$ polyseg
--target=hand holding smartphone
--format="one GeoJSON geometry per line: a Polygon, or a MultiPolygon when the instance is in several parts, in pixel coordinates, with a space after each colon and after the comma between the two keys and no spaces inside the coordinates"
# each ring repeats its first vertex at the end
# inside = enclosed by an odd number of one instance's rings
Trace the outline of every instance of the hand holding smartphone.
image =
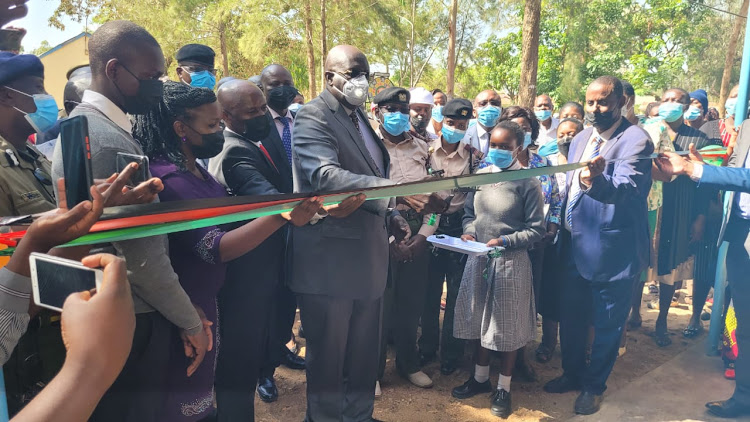
{"type": "Polygon", "coordinates": [[[30,260],[32,291],[35,305],[57,311],[62,312],[63,305],[68,296],[74,293],[98,289],[101,285],[103,278],[102,270],[89,268],[76,261],[39,253],[31,253],[30,260]]]}

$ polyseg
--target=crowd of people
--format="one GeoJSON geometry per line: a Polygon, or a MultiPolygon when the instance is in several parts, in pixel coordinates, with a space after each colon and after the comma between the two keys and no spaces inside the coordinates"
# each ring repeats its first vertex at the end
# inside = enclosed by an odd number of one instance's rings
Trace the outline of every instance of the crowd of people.
{"type": "MultiPolygon", "coordinates": [[[[31,225],[0,275],[0,348],[11,410],[18,420],[43,420],[64,414],[69,420],[118,421],[253,421],[255,396],[268,403],[278,399],[274,371],[280,364],[306,372],[307,421],[370,421],[385,369],[387,344],[393,340],[397,373],[419,388],[434,384],[421,367],[439,358],[442,375],[454,374],[466,358],[473,362],[468,380],[451,391],[460,400],[487,393],[490,413],[504,419],[512,414],[511,383],[513,376],[534,377],[527,355],[545,365],[560,344],[563,373],[543,386],[551,394],[580,391],[573,411],[586,415],[598,412],[616,358],[626,351],[625,327],[640,327],[641,296],[646,282],[658,282],[659,310],[654,339],[659,346],[668,346],[667,315],[678,286],[693,279],[694,314],[682,335],[690,339],[702,332],[700,313],[714,278],[718,240],[728,240],[727,275],[735,305],[750,297],[741,277],[750,265],[746,241],[750,228],[750,197],[743,192],[729,202],[735,205],[722,219],[720,189],[748,191],[750,178],[740,170],[703,165],[698,149],[712,145],[727,147],[728,167],[749,167],[750,128],[735,131],[734,112],[738,89],[731,91],[725,119],[712,119],[704,90],[669,89],[638,118],[632,85],[607,75],[590,82],[583,105],[539,95],[533,107],[505,106],[499,93],[489,88],[472,99],[451,98],[438,89],[387,87],[373,97],[367,113],[370,63],[358,48],[342,44],[331,49],[325,61],[326,86],[319,96],[306,103],[287,68],[274,63],[249,80],[227,76],[217,82],[212,48],[190,43],[177,51],[175,81],[169,81],[161,46],[146,30],[126,20],[101,24],[89,40],[90,65],[71,71],[65,93],[65,116],[86,116],[91,144],[92,199],[67,210],[57,104],[44,88],[45,69],[36,56],[0,51],[0,215],[11,216],[46,213],[31,225]],[[216,226],[89,247],[55,248],[86,233],[108,206],[295,192],[312,194],[290,212],[227,226],[216,226]],[[105,280],[98,292],[71,295],[60,315],[30,304],[29,253],[44,252],[80,260],[88,267],[104,267],[105,280]],[[581,169],[477,187],[371,201],[355,194],[337,205],[324,206],[320,192],[361,189],[445,177],[548,167],[586,161],[581,169]],[[498,248],[481,257],[434,248],[426,239],[436,233],[498,248]],[[117,169],[120,153],[149,157],[139,179],[137,163],[117,169]],[[306,356],[299,357],[293,327],[298,308],[306,342],[306,356]],[[537,318],[541,318],[542,340],[534,352],[525,350],[537,337],[537,318]],[[493,355],[501,368],[497,383],[489,378],[493,355]],[[660,159],[643,159],[656,151],[660,159]]],[[[709,412],[722,417],[750,416],[750,365],[743,363],[742,346],[750,343],[749,311],[737,305],[737,390],[730,401],[708,403],[709,412]]]]}

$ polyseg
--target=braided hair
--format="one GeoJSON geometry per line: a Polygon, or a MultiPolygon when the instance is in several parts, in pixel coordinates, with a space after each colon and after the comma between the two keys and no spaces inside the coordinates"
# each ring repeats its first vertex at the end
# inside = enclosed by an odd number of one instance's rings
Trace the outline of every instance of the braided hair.
{"type": "Polygon", "coordinates": [[[135,116],[135,122],[133,128],[133,136],[139,143],[147,156],[151,159],[155,157],[162,157],[183,170],[185,169],[185,158],[181,149],[181,140],[174,131],[173,124],[177,119],[188,121],[192,119],[192,109],[217,101],[216,95],[209,89],[192,87],[186,84],[168,81],[164,85],[162,101],[149,113],[135,116]]]}
{"type": "Polygon", "coordinates": [[[517,118],[525,118],[529,123],[531,130],[531,135],[532,141],[536,141],[540,132],[540,124],[534,112],[531,108],[518,106],[511,106],[505,109],[504,109],[502,114],[498,121],[498,123],[503,121],[510,120],[517,118]]]}

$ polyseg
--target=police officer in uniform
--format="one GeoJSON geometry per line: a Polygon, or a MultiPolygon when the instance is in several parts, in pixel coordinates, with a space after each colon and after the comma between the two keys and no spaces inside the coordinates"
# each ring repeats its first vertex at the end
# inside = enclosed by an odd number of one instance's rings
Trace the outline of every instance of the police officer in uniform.
{"type": "MultiPolygon", "coordinates": [[[[48,211],[55,208],[50,161],[26,140],[31,134],[44,132],[53,126],[58,116],[58,108],[53,97],[47,94],[44,88],[44,68],[39,58],[33,55],[19,55],[7,52],[0,52],[0,216],[20,216],[48,211]]],[[[61,367],[66,355],[60,332],[59,314],[43,310],[39,315],[31,320],[26,334],[20,339],[17,347],[3,368],[7,387],[9,410],[12,416],[40,390],[42,386],[52,378],[61,367]]]]}
{"type": "MultiPolygon", "coordinates": [[[[442,374],[449,375],[455,372],[459,361],[463,355],[464,341],[453,336],[453,318],[456,299],[460,285],[466,260],[466,255],[433,247],[430,256],[427,293],[421,319],[422,325],[422,334],[419,340],[420,360],[423,365],[435,359],[439,348],[442,374]],[[439,323],[440,304],[445,280],[447,284],[447,297],[441,337],[439,323]]],[[[474,173],[484,156],[481,151],[462,141],[463,133],[467,128],[473,111],[472,103],[465,99],[452,99],[443,108],[443,130],[441,135],[430,143],[430,174],[441,177],[451,177],[474,173]]],[[[442,196],[451,200],[448,208],[440,217],[436,234],[460,237],[463,232],[462,221],[466,192],[460,191],[442,192],[442,196]]]]}

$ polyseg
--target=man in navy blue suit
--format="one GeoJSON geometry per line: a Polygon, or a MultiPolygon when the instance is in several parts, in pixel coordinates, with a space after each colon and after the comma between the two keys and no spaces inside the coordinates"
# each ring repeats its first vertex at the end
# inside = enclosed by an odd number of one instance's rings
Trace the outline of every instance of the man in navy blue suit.
{"type": "Polygon", "coordinates": [[[747,357],[750,344],[750,286],[746,277],[750,270],[750,193],[750,133],[750,121],[746,120],[741,126],[738,134],[736,146],[727,167],[704,165],[694,145],[690,145],[690,155],[689,160],[671,152],[665,154],[657,160],[657,165],[667,173],[689,176],[701,185],[723,190],[744,192],[739,194],[729,191],[719,238],[719,242],[728,241],[726,263],[726,272],[734,303],[737,320],[736,337],[739,351],[735,364],[736,384],[733,396],[725,401],[708,402],[706,406],[711,414],[726,418],[737,418],[750,416],[750,364],[747,357]]]}
{"type": "Polygon", "coordinates": [[[628,314],[633,283],[649,265],[650,248],[647,215],[647,198],[651,185],[651,161],[628,158],[653,152],[653,145],[647,133],[621,117],[621,109],[625,103],[622,84],[616,77],[603,76],[590,83],[586,93],[585,112],[594,125],[576,136],[571,144],[568,156],[571,162],[589,161],[589,166],[567,174],[568,193],[565,207],[564,229],[560,233],[561,262],[565,265],[563,281],[560,329],[563,375],[547,383],[544,388],[546,392],[559,393],[576,390],[582,391],[574,405],[577,414],[593,414],[599,410],[608,377],[617,358],[619,342],[628,314]],[[586,364],[587,331],[590,323],[596,328],[590,363],[586,364]]]}

